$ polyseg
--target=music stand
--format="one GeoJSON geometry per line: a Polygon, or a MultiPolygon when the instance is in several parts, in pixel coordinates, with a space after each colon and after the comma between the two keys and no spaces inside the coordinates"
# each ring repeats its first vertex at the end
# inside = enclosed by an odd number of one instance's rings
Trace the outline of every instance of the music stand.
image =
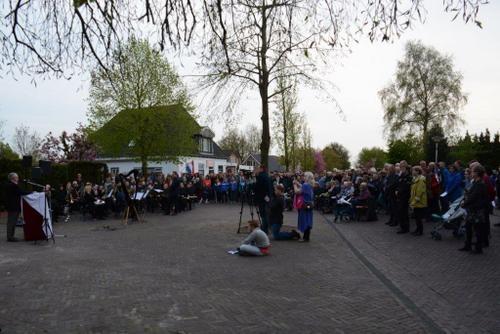
{"type": "Polygon", "coordinates": [[[122,221],[123,225],[128,225],[128,220],[130,213],[135,214],[135,217],[139,223],[142,223],[136,207],[134,201],[130,196],[127,189],[125,182],[124,183],[125,178],[126,178],[132,174],[133,174],[134,180],[137,187],[137,180],[136,176],[139,172],[135,169],[131,171],[128,174],[124,175],[120,173],[119,175],[121,184],[122,186],[122,191],[124,192],[126,201],[127,201],[127,207],[124,213],[124,215],[122,221]]]}

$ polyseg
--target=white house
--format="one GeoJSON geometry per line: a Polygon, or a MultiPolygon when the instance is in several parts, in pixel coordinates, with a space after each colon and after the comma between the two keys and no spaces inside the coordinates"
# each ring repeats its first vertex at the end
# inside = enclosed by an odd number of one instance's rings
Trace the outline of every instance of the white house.
{"type": "MultiPolygon", "coordinates": [[[[214,173],[225,172],[231,169],[235,170],[238,164],[230,161],[230,155],[225,152],[213,141],[214,134],[209,127],[201,127],[199,133],[193,135],[198,142],[198,152],[191,156],[179,157],[180,163],[175,163],[164,161],[160,162],[154,161],[148,161],[148,172],[160,172],[167,174],[177,171],[179,173],[198,173],[204,176],[212,172],[214,173]]],[[[131,157],[101,157],[96,159],[107,164],[109,170],[112,174],[127,173],[133,169],[137,169],[141,170],[141,162],[131,157]]]]}
{"type": "MultiPolygon", "coordinates": [[[[253,171],[256,167],[260,166],[261,162],[261,155],[256,153],[252,153],[241,162],[240,169],[253,171]]],[[[268,164],[267,169],[271,172],[285,172],[286,170],[285,166],[282,165],[278,156],[269,155],[268,160],[268,164]]]]}

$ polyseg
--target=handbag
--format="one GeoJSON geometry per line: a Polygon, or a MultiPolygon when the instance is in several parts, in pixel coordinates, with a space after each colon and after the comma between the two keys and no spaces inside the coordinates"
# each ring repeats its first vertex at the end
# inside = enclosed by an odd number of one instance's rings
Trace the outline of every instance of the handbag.
{"type": "Polygon", "coordinates": [[[295,194],[293,206],[296,209],[302,209],[304,205],[304,199],[302,194],[297,194],[296,196],[295,194]]]}
{"type": "Polygon", "coordinates": [[[304,201],[303,204],[302,209],[309,211],[311,211],[313,208],[313,202],[308,202],[304,201]]]}

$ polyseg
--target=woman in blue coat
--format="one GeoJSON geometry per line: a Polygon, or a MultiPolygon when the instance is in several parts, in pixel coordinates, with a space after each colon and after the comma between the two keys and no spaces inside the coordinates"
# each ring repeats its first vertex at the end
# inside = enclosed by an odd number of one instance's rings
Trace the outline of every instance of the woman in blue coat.
{"type": "Polygon", "coordinates": [[[463,195],[464,178],[462,172],[458,170],[453,164],[449,171],[445,168],[443,172],[445,176],[445,192],[447,193],[446,198],[451,204],[457,199],[463,195]]]}
{"type": "Polygon", "coordinates": [[[313,204],[314,196],[313,192],[314,178],[313,174],[310,172],[304,172],[304,179],[302,185],[299,181],[294,181],[294,188],[296,199],[297,206],[296,208],[298,211],[298,229],[301,234],[299,241],[306,242],[310,241],[310,235],[313,223],[313,204]]]}

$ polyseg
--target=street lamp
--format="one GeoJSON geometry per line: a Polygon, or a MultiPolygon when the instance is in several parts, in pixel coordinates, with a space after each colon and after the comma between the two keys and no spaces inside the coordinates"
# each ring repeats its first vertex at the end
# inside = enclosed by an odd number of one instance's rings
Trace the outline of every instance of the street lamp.
{"type": "Polygon", "coordinates": [[[435,143],[435,161],[436,165],[438,161],[438,145],[441,140],[443,140],[443,137],[439,136],[433,136],[432,139],[435,143]]]}

